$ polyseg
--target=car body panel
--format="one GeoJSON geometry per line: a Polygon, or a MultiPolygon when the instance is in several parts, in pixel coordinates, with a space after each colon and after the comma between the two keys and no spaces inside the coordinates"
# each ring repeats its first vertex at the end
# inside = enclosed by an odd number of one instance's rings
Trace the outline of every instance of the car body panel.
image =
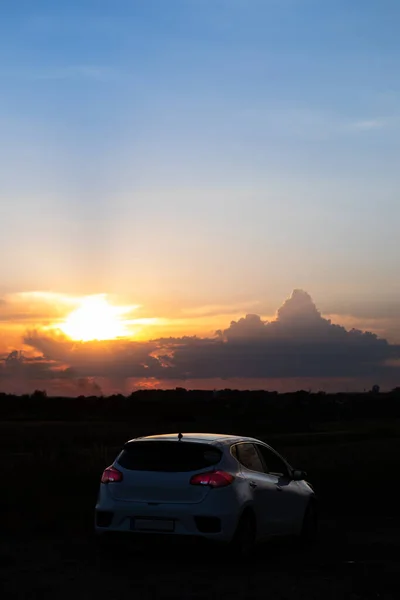
{"type": "Polygon", "coordinates": [[[190,479],[193,474],[204,472],[204,468],[194,472],[188,473],[152,472],[134,471],[125,469],[118,464],[116,466],[123,475],[124,485],[113,485],[109,486],[112,497],[116,500],[125,501],[170,504],[168,503],[183,504],[181,503],[195,504],[203,501],[210,491],[210,488],[206,486],[196,486],[190,485],[190,479]]]}

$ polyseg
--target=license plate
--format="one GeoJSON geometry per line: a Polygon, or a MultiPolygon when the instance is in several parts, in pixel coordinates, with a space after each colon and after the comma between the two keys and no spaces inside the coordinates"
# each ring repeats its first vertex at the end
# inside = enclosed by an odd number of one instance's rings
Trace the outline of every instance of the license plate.
{"type": "Polygon", "coordinates": [[[137,531],[149,531],[170,532],[174,532],[174,521],[170,520],[156,519],[151,519],[131,518],[131,529],[137,531]]]}

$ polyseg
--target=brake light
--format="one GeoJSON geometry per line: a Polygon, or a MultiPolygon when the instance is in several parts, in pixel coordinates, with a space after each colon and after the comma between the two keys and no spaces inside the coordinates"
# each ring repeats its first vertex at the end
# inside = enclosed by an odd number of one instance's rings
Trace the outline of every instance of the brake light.
{"type": "Polygon", "coordinates": [[[110,483],[119,482],[123,480],[123,474],[113,466],[109,466],[109,467],[105,469],[102,475],[101,479],[101,483],[107,484],[110,483]]]}
{"type": "Polygon", "coordinates": [[[231,474],[223,471],[214,471],[210,472],[207,472],[194,475],[189,482],[193,485],[198,485],[209,486],[214,488],[225,487],[229,485],[233,482],[234,478],[231,474]]]}

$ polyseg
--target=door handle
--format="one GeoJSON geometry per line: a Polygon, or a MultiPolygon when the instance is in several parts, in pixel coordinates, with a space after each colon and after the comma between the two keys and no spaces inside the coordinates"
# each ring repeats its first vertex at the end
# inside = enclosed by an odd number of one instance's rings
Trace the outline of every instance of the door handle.
{"type": "Polygon", "coordinates": [[[255,482],[251,481],[249,483],[250,487],[255,488],[257,487],[257,484],[255,482]]]}

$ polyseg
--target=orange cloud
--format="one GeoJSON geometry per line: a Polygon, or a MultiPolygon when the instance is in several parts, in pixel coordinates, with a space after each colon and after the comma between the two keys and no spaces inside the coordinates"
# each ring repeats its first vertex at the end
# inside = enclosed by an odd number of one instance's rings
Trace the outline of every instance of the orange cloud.
{"type": "MultiPolygon", "coordinates": [[[[307,293],[297,289],[277,312],[276,317],[268,320],[256,314],[233,318],[229,326],[201,337],[197,335],[155,335],[168,330],[199,322],[184,318],[153,321],[141,314],[137,319],[151,341],[126,337],[112,340],[78,342],[62,333],[56,323],[26,331],[21,341],[13,347],[9,339],[2,346],[3,357],[0,363],[0,385],[2,389],[19,389],[29,391],[36,387],[45,387],[48,391],[64,389],[66,394],[76,395],[81,388],[93,389],[98,385],[105,393],[116,392],[128,393],[132,387],[169,387],[174,386],[254,388],[258,386],[281,390],[296,385],[318,388],[323,384],[327,390],[329,382],[351,389],[351,385],[363,386],[372,378],[381,385],[395,383],[400,373],[398,363],[400,347],[369,332],[347,329],[330,321],[322,316],[307,293]],[[20,355],[16,350],[24,350],[20,355]]],[[[80,299],[67,299],[55,312],[69,311],[79,305],[80,299]]],[[[27,322],[13,324],[4,319],[4,327],[18,326],[21,333],[27,322]]],[[[49,298],[39,297],[34,302],[48,302],[49,298]]],[[[202,316],[197,319],[217,319],[217,316],[202,316]]],[[[31,295],[28,302],[34,303],[31,295]]]]}

